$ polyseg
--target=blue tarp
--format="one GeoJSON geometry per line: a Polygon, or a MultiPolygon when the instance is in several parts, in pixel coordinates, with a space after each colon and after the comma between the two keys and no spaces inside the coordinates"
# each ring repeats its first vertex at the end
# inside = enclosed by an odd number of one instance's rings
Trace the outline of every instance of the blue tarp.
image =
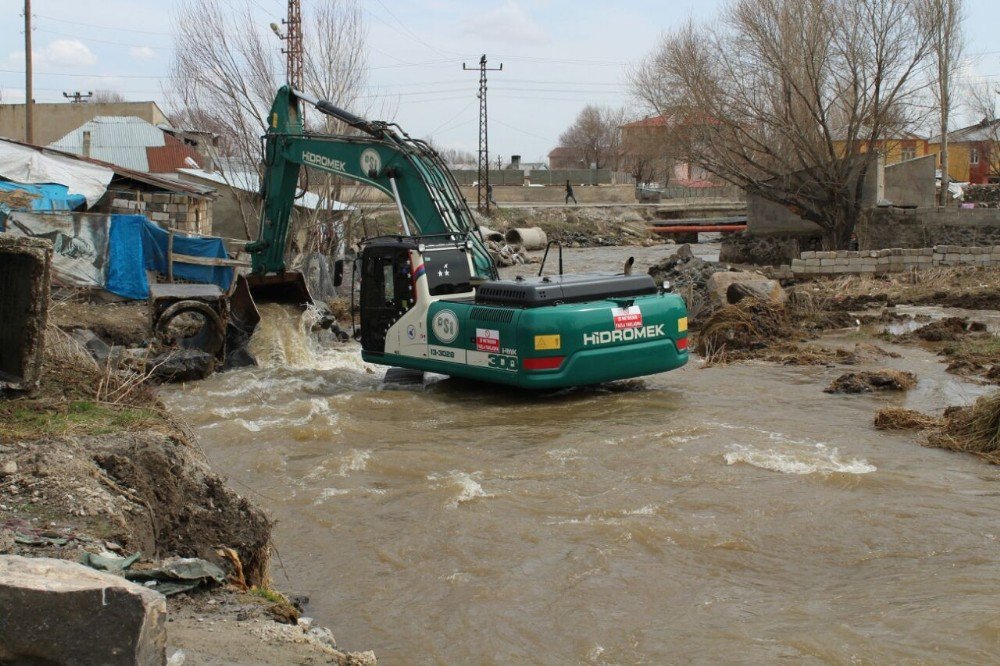
{"type": "Polygon", "coordinates": [[[86,207],[86,198],[80,194],[69,194],[67,186],[59,184],[25,184],[8,181],[0,181],[0,192],[8,192],[20,190],[36,197],[31,202],[29,209],[35,212],[66,211],[81,210],[86,207]]]}
{"type": "MultiPolygon", "coordinates": [[[[168,232],[152,223],[143,215],[111,215],[108,268],[105,288],[114,293],[127,298],[143,299],[148,297],[149,291],[146,270],[153,270],[167,275],[167,254],[168,232]]],[[[174,261],[173,277],[195,282],[216,284],[224,291],[228,290],[233,278],[233,269],[229,267],[213,267],[178,263],[174,261]]],[[[174,233],[173,253],[203,257],[228,258],[222,239],[184,236],[174,233]]]]}

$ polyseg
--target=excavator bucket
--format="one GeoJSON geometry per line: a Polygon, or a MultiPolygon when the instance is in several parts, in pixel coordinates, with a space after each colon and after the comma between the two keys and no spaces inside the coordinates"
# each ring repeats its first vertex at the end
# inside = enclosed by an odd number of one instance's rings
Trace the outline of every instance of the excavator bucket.
{"type": "Polygon", "coordinates": [[[304,307],[313,304],[313,300],[310,294],[303,273],[287,271],[279,274],[255,275],[247,275],[246,280],[249,293],[257,304],[272,302],[299,305],[304,307]]]}

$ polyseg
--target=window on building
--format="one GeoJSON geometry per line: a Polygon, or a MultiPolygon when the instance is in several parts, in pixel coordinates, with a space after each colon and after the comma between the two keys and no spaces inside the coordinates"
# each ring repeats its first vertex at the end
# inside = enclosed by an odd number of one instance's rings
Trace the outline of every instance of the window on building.
{"type": "Polygon", "coordinates": [[[979,150],[976,148],[972,148],[970,151],[970,164],[975,165],[979,163],[979,150]]]}
{"type": "Polygon", "coordinates": [[[905,161],[906,160],[914,159],[916,156],[916,147],[903,147],[901,150],[901,160],[905,161]]]}

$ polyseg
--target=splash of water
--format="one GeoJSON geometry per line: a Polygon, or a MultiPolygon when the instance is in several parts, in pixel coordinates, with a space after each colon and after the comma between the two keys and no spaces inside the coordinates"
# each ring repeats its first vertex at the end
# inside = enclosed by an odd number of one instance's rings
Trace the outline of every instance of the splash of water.
{"type": "Polygon", "coordinates": [[[827,474],[832,473],[865,474],[875,472],[877,468],[863,459],[842,459],[837,449],[818,445],[811,450],[805,449],[793,452],[772,449],[762,450],[751,446],[734,445],[730,451],[724,455],[726,462],[730,465],[741,463],[777,472],[803,475],[817,473],[827,474]]]}
{"type": "Polygon", "coordinates": [[[261,367],[326,370],[343,369],[368,374],[376,373],[375,367],[361,360],[360,347],[354,342],[325,341],[313,330],[322,317],[315,307],[302,308],[298,306],[276,303],[266,303],[258,306],[261,319],[248,345],[248,349],[261,367]]]}

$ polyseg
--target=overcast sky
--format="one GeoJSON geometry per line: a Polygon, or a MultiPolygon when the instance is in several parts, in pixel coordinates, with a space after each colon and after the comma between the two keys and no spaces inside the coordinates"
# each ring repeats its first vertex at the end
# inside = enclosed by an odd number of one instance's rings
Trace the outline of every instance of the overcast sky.
{"type": "MultiPolygon", "coordinates": [[[[660,33],[691,18],[711,19],[725,3],[721,0],[604,1],[552,0],[479,2],[471,0],[363,0],[364,16],[367,24],[370,67],[363,104],[394,111],[396,121],[414,137],[432,136],[439,145],[474,151],[478,140],[477,74],[461,70],[463,61],[474,67],[484,52],[491,66],[503,65],[503,71],[489,73],[489,130],[491,158],[520,154],[525,161],[542,160],[585,104],[626,105],[642,113],[628,94],[627,71],[656,45],[660,33]]],[[[164,0],[33,0],[36,101],[62,101],[62,92],[108,89],[119,91],[131,100],[162,100],[170,64],[174,1],[164,0]]],[[[964,75],[1000,82],[1000,0],[966,0],[969,59],[964,75]]],[[[0,41],[8,51],[0,51],[0,86],[4,102],[23,102],[23,3],[19,0],[1,0],[0,41]]],[[[286,0],[248,0],[260,15],[260,30],[285,15],[286,0]]],[[[237,7],[246,0],[223,0],[237,7]]],[[[302,0],[305,6],[320,0],[302,0]]]]}

